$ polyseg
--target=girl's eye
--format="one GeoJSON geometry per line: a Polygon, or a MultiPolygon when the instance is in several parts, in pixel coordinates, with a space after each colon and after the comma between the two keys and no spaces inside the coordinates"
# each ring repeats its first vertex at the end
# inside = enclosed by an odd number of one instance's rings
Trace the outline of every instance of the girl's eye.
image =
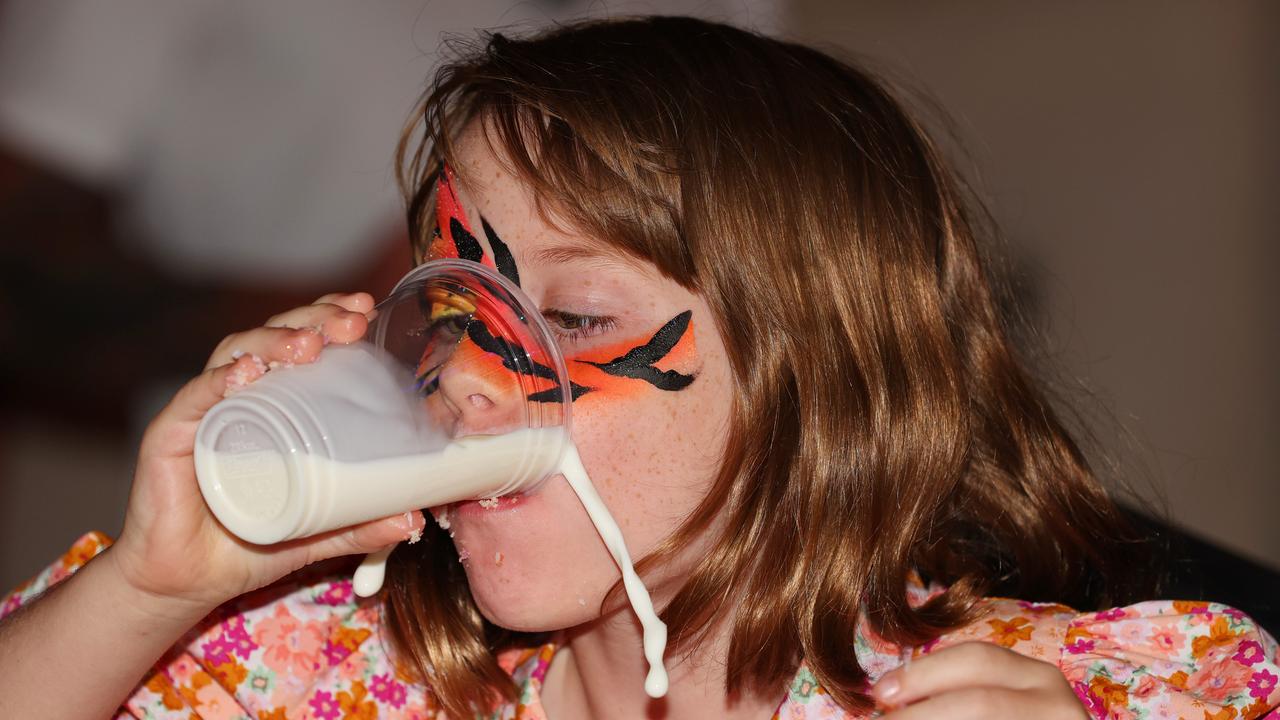
{"type": "Polygon", "coordinates": [[[574,341],[600,334],[608,331],[616,325],[616,319],[608,316],[597,316],[581,315],[553,309],[545,309],[542,316],[547,320],[552,330],[565,340],[574,341]]]}

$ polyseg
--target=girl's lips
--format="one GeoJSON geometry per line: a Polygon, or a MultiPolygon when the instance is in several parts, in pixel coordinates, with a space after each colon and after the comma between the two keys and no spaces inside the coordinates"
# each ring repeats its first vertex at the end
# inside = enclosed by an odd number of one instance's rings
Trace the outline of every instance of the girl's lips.
{"type": "Polygon", "coordinates": [[[451,516],[455,514],[460,517],[481,517],[503,515],[518,512],[526,504],[538,502],[543,490],[552,482],[563,481],[563,475],[557,474],[549,478],[532,489],[525,492],[518,492],[492,499],[464,501],[457,502],[448,506],[448,510],[451,516]]]}
{"type": "Polygon", "coordinates": [[[528,501],[529,496],[522,494],[514,494],[492,499],[463,501],[452,504],[449,508],[450,515],[466,516],[471,517],[512,512],[528,501]]]}

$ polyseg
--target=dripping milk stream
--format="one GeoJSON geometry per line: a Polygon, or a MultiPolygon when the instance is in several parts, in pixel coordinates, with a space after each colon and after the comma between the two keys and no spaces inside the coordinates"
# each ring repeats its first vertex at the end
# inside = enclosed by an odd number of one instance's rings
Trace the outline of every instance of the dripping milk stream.
{"type": "MultiPolygon", "coordinates": [[[[593,485],[581,462],[576,446],[569,440],[557,470],[565,477],[579,499],[603,542],[621,571],[625,592],[643,630],[643,651],[650,668],[643,687],[650,697],[658,698],[666,694],[669,682],[663,659],[667,638],[667,628],[657,615],[647,588],[636,572],[619,527],[593,485]]],[[[378,591],[385,576],[385,564],[392,549],[388,548],[367,556],[356,571],[353,583],[356,593],[361,596],[370,596],[378,591]]]]}

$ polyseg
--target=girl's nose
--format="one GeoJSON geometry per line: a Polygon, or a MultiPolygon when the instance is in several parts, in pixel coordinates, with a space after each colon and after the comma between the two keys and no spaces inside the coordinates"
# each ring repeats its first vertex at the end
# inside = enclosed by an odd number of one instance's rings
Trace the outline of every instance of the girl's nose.
{"type": "Polygon", "coordinates": [[[449,408],[456,416],[456,436],[501,434],[526,427],[526,398],[518,375],[503,365],[503,358],[496,354],[482,350],[469,338],[464,338],[440,372],[438,392],[442,393],[449,408]]]}

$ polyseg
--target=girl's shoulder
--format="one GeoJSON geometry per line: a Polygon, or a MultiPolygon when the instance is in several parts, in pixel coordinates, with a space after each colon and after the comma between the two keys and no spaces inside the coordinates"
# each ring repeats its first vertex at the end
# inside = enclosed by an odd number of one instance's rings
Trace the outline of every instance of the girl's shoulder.
{"type": "MultiPolygon", "coordinates": [[[[348,567],[339,573],[333,563],[310,567],[266,588],[241,596],[217,609],[178,641],[122,705],[118,718],[249,718],[258,719],[311,718],[400,718],[422,720],[439,716],[427,690],[399,671],[387,656],[377,603],[354,596],[348,567]]],[[[0,612],[10,613],[71,574],[112,543],[104,534],[90,533],[79,539],[69,553],[0,601],[0,612]]]]}

